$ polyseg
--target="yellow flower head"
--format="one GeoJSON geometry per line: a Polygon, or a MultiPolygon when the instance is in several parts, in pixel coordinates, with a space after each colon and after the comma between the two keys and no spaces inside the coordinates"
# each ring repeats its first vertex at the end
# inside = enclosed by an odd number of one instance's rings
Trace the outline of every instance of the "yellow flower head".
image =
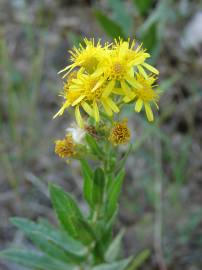
{"type": "Polygon", "coordinates": [[[158,110],[158,106],[157,103],[159,99],[159,95],[158,94],[153,88],[155,86],[154,83],[156,80],[157,79],[153,76],[152,75],[147,78],[147,79],[142,76],[144,75],[138,74],[137,75],[137,80],[142,86],[142,88],[137,89],[133,89],[134,91],[134,95],[136,102],[135,107],[135,111],[139,113],[144,105],[145,110],[148,121],[153,121],[154,119],[153,113],[151,107],[152,102],[157,108],[158,110]]]}
{"type": "Polygon", "coordinates": [[[66,137],[62,140],[56,140],[55,143],[55,152],[59,157],[64,158],[68,158],[72,157],[76,155],[75,146],[73,139],[71,134],[70,133],[66,135],[66,137]]]}
{"type": "Polygon", "coordinates": [[[131,137],[130,131],[127,125],[127,120],[123,120],[122,122],[116,122],[110,133],[109,140],[113,145],[117,145],[124,144],[128,143],[131,137]]]}
{"type": "Polygon", "coordinates": [[[102,48],[99,40],[97,44],[96,45],[94,39],[89,39],[89,40],[85,38],[84,40],[85,46],[81,44],[79,44],[79,48],[75,47],[71,50],[69,51],[71,55],[70,59],[72,63],[59,72],[59,73],[64,72],[66,71],[65,75],[62,77],[64,77],[75,68],[82,68],[82,70],[86,70],[87,72],[91,73],[95,71],[99,62],[102,58],[105,53],[107,45],[103,48],[102,48]]]}
{"type": "Polygon", "coordinates": [[[100,117],[100,106],[104,108],[105,112],[110,116],[115,112],[118,113],[119,109],[112,99],[109,97],[102,96],[105,91],[105,81],[104,77],[97,76],[94,74],[87,74],[79,73],[76,79],[72,80],[72,81],[68,87],[67,95],[65,96],[66,100],[62,107],[56,115],[56,116],[62,114],[64,110],[70,106],[75,107],[75,115],[77,122],[80,127],[83,127],[84,125],[80,110],[82,108],[88,115],[92,117],[99,123],[100,117]]]}
{"type": "Polygon", "coordinates": [[[108,77],[109,83],[105,95],[109,95],[113,93],[120,95],[124,95],[129,99],[133,97],[130,87],[141,88],[141,86],[135,78],[134,75],[135,72],[139,72],[141,74],[146,78],[148,77],[147,72],[144,70],[146,69],[155,74],[159,73],[157,69],[145,62],[145,60],[151,56],[142,49],[142,45],[137,46],[134,39],[131,43],[130,38],[128,41],[124,41],[121,39],[118,40],[115,40],[115,44],[113,45],[111,50],[109,54],[105,58],[102,63],[102,67],[104,75],[108,77]],[[119,87],[116,89],[117,83],[119,87]]]}
{"type": "Polygon", "coordinates": [[[127,40],[129,41],[124,41],[120,39],[119,40],[115,40],[115,46],[114,44],[115,51],[120,55],[121,53],[127,62],[129,62],[133,67],[135,72],[137,71],[141,74],[146,78],[148,77],[146,70],[157,75],[159,74],[159,71],[155,68],[149,64],[145,62],[148,57],[149,59],[150,55],[150,54],[146,52],[146,50],[142,48],[142,44],[138,45],[136,44],[135,40],[130,41],[130,39],[127,40]]]}

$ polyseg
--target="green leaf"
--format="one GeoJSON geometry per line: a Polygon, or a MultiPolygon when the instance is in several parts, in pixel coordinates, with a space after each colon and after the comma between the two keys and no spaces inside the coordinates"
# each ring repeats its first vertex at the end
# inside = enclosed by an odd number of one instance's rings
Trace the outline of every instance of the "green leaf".
{"type": "Polygon", "coordinates": [[[123,270],[127,267],[131,260],[131,258],[127,258],[129,259],[126,259],[115,262],[108,264],[103,264],[92,268],[92,270],[123,270]]]}
{"type": "Polygon", "coordinates": [[[142,40],[145,47],[146,48],[147,48],[149,52],[152,52],[157,46],[158,41],[157,24],[155,23],[153,23],[146,32],[145,31],[141,37],[141,41],[142,40]]]}
{"type": "Polygon", "coordinates": [[[104,172],[101,168],[97,168],[94,173],[93,184],[92,199],[95,209],[98,205],[102,205],[104,192],[105,182],[105,177],[104,172]]]}
{"type": "Polygon", "coordinates": [[[142,16],[146,15],[152,6],[153,2],[152,0],[133,0],[135,5],[137,8],[139,12],[142,16]]]}
{"type": "Polygon", "coordinates": [[[123,181],[123,180],[125,173],[123,169],[119,172],[119,173],[115,179],[113,184],[112,185],[108,195],[106,207],[106,211],[107,219],[110,219],[116,211],[118,202],[119,196],[121,189],[123,181]]]}
{"type": "Polygon", "coordinates": [[[85,220],[81,218],[74,218],[73,221],[76,228],[78,232],[78,237],[81,242],[89,246],[91,243],[96,241],[97,239],[96,235],[93,229],[89,223],[85,220]]]}
{"type": "Polygon", "coordinates": [[[177,74],[174,75],[169,78],[162,81],[158,90],[160,90],[160,92],[164,92],[163,93],[171,88],[181,77],[181,75],[177,74]]]}
{"type": "Polygon", "coordinates": [[[51,256],[45,255],[45,254],[32,251],[28,251],[21,249],[9,249],[0,253],[0,257],[12,261],[16,263],[35,270],[37,269],[44,270],[71,270],[75,269],[75,266],[71,264],[61,262],[52,258],[51,256]]]}
{"type": "Polygon", "coordinates": [[[150,255],[150,251],[147,249],[144,250],[139,254],[136,256],[135,257],[131,262],[129,266],[126,270],[135,270],[139,268],[148,258],[150,255]]]}
{"type": "Polygon", "coordinates": [[[122,29],[119,24],[118,24],[114,21],[106,16],[105,14],[98,10],[95,10],[95,15],[97,19],[97,20],[105,31],[110,37],[115,38],[120,37],[125,38],[125,36],[122,29]]]}
{"type": "Polygon", "coordinates": [[[26,234],[33,242],[37,246],[43,251],[53,257],[65,261],[70,261],[79,262],[84,260],[87,250],[82,244],[76,241],[66,234],[50,227],[52,226],[48,224],[48,228],[46,224],[38,224],[27,219],[21,218],[11,218],[11,222],[26,234]]]}
{"type": "Polygon", "coordinates": [[[119,255],[121,248],[121,242],[124,234],[124,230],[120,231],[119,233],[111,243],[107,250],[105,254],[105,258],[107,262],[112,262],[116,260],[119,255]]]}
{"type": "Polygon", "coordinates": [[[66,192],[65,192],[58,186],[54,185],[50,185],[50,194],[52,203],[57,214],[59,221],[66,231],[67,230],[70,235],[76,238],[78,234],[73,223],[73,218],[78,217],[82,218],[82,215],[76,203],[72,197],[66,192]]]}
{"type": "Polygon", "coordinates": [[[103,152],[95,140],[91,135],[87,134],[86,135],[86,141],[89,146],[90,147],[93,154],[98,155],[98,157],[103,158],[104,153],[103,152]]]}
{"type": "Polygon", "coordinates": [[[124,32],[124,34],[128,36],[130,34],[130,30],[132,25],[132,15],[131,17],[126,7],[125,1],[123,0],[108,0],[108,4],[112,10],[113,14],[113,16],[115,20],[122,28],[124,32]]]}
{"type": "Polygon", "coordinates": [[[86,160],[82,160],[80,161],[81,163],[82,171],[84,179],[83,184],[83,191],[84,197],[88,203],[89,205],[89,206],[93,207],[92,198],[93,181],[93,173],[86,160]]]}

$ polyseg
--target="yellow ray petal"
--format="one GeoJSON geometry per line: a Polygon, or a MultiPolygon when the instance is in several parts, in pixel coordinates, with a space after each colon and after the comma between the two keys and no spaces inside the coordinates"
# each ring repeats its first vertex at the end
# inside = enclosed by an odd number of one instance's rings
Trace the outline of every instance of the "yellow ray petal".
{"type": "Polygon", "coordinates": [[[82,95],[78,97],[72,104],[72,106],[74,106],[81,102],[85,96],[86,95],[82,95]]]}
{"type": "Polygon", "coordinates": [[[159,73],[159,71],[155,68],[149,64],[147,63],[143,63],[142,65],[150,71],[153,72],[153,73],[158,75],[159,73]]]}
{"type": "Polygon", "coordinates": [[[126,104],[127,103],[131,101],[131,99],[127,97],[124,97],[123,100],[126,104]]]}
{"type": "Polygon", "coordinates": [[[98,76],[102,75],[103,71],[103,69],[102,68],[98,68],[93,74],[93,76],[97,77],[98,76]]]}
{"type": "Polygon", "coordinates": [[[89,104],[87,102],[83,101],[81,104],[81,105],[86,113],[90,116],[94,115],[93,114],[93,111],[89,104]]]}
{"type": "Polygon", "coordinates": [[[147,117],[148,121],[152,122],[153,120],[154,122],[154,118],[153,113],[151,109],[150,104],[148,102],[144,102],[144,105],[147,117]]]}
{"type": "Polygon", "coordinates": [[[95,91],[104,83],[105,79],[100,79],[96,84],[91,91],[94,92],[95,91]]]}
{"type": "Polygon", "coordinates": [[[145,78],[148,78],[148,76],[144,69],[144,67],[143,69],[141,65],[138,65],[137,68],[142,76],[145,78]]]}
{"type": "Polygon", "coordinates": [[[75,117],[77,122],[79,126],[79,127],[83,128],[84,124],[83,125],[83,120],[80,113],[79,106],[76,106],[75,111],[75,117]]]}
{"type": "Polygon", "coordinates": [[[121,86],[124,93],[129,99],[132,99],[134,95],[130,88],[125,82],[126,81],[121,81],[121,86]]]}
{"type": "Polygon", "coordinates": [[[113,101],[113,100],[108,97],[106,100],[106,101],[108,105],[111,109],[113,111],[117,113],[119,112],[119,108],[118,107],[113,101]]]}
{"type": "Polygon", "coordinates": [[[124,90],[123,92],[122,88],[115,87],[117,88],[113,88],[112,93],[119,95],[124,95],[124,90]]]}
{"type": "Polygon", "coordinates": [[[115,85],[115,81],[113,80],[111,81],[110,81],[104,90],[102,96],[105,97],[109,96],[113,89],[115,85]]]}
{"type": "Polygon", "coordinates": [[[142,88],[142,85],[139,83],[138,83],[136,79],[132,77],[127,77],[126,79],[129,84],[135,88],[142,88]]]}
{"type": "Polygon", "coordinates": [[[141,110],[143,105],[143,101],[140,99],[138,99],[135,105],[135,111],[139,113],[141,110]]]}
{"type": "Polygon", "coordinates": [[[64,110],[68,107],[70,106],[68,105],[70,105],[68,101],[66,101],[62,106],[58,112],[53,116],[53,120],[54,119],[58,116],[63,114],[64,110]]]}
{"type": "Polygon", "coordinates": [[[103,100],[101,102],[104,108],[104,109],[106,112],[108,116],[112,116],[113,114],[113,113],[110,107],[106,101],[105,99],[101,99],[103,100]]]}
{"type": "Polygon", "coordinates": [[[159,109],[159,107],[157,103],[155,101],[154,103],[156,107],[158,111],[159,109]]]}
{"type": "Polygon", "coordinates": [[[67,69],[71,69],[74,64],[73,64],[66,66],[66,67],[58,72],[58,74],[62,73],[63,72],[69,70],[67,69]]]}

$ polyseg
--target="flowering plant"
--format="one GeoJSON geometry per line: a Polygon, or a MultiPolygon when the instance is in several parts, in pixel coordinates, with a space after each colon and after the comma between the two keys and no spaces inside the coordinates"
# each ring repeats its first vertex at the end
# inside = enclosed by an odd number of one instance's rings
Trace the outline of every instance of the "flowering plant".
{"type": "Polygon", "coordinates": [[[33,250],[11,249],[4,251],[1,255],[6,258],[30,268],[44,270],[74,270],[78,269],[107,270],[129,270],[136,269],[140,263],[148,256],[148,251],[144,252],[137,258],[130,257],[126,259],[119,259],[119,248],[123,234],[122,230],[113,240],[113,227],[118,211],[118,201],[124,177],[124,166],[132,145],[131,138],[131,132],[128,126],[128,120],[121,118],[122,110],[129,104],[134,104],[134,109],[138,114],[144,107],[148,121],[154,121],[154,116],[151,108],[153,104],[158,109],[159,92],[155,90],[158,71],[146,61],[150,56],[141,45],[137,45],[135,41],[114,40],[112,44],[107,43],[102,46],[99,40],[96,44],[94,39],[84,39],[84,44],[70,51],[72,63],[62,70],[64,82],[62,94],[64,101],[61,107],[54,117],[63,114],[66,109],[74,108],[76,124],[68,128],[65,137],[55,142],[55,153],[60,157],[68,161],[75,159],[79,160],[83,175],[83,195],[88,205],[88,213],[83,213],[74,198],[57,185],[50,185],[50,197],[59,221],[59,228],[54,228],[48,221],[40,220],[36,223],[23,218],[13,218],[12,222],[27,235],[40,251],[33,250]],[[128,149],[124,157],[120,157],[118,147],[124,144],[128,149]]]}

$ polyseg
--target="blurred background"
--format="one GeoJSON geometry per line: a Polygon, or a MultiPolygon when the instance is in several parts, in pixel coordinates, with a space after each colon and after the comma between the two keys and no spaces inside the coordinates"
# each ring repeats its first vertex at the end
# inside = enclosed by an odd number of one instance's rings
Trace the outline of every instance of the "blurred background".
{"type": "MultiPolygon", "coordinates": [[[[162,270],[202,270],[202,114],[202,0],[99,0],[0,0],[0,178],[0,250],[12,245],[31,245],[9,222],[10,216],[21,216],[33,219],[44,217],[55,222],[49,199],[47,186],[49,182],[56,182],[75,195],[84,209],[86,208],[82,199],[82,180],[78,162],[73,162],[68,166],[54,154],[54,140],[64,137],[65,130],[72,120],[72,116],[66,113],[63,117],[52,120],[54,113],[58,110],[61,99],[58,95],[62,88],[62,81],[57,72],[68,64],[68,49],[77,44],[85,37],[94,37],[109,41],[118,36],[136,38],[141,41],[152,55],[152,62],[160,71],[159,83],[162,93],[159,113],[153,125],[148,124],[143,115],[135,115],[130,109],[124,112],[125,116],[130,116],[130,125],[134,133],[134,147],[127,163],[127,174],[121,198],[121,209],[115,231],[124,226],[126,230],[123,246],[123,255],[136,254],[146,248],[151,249],[151,255],[139,269],[162,270]]],[[[23,268],[1,261],[0,270],[22,270],[23,268]]]]}

